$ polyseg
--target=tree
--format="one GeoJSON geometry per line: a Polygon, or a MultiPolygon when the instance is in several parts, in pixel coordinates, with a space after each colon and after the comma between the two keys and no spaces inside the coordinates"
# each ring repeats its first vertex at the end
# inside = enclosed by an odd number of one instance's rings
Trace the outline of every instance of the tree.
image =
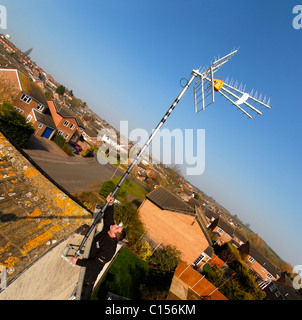
{"type": "Polygon", "coordinates": [[[1,75],[0,78],[0,102],[7,102],[11,103],[16,95],[17,95],[18,91],[15,87],[13,83],[4,75],[1,75]]]}
{"type": "Polygon", "coordinates": [[[179,250],[172,246],[169,245],[157,250],[156,250],[150,260],[150,264],[155,274],[164,276],[166,275],[173,274],[177,266],[181,259],[181,253],[179,250]]]}
{"type": "Polygon", "coordinates": [[[56,92],[57,93],[61,95],[63,95],[65,93],[66,89],[63,85],[61,85],[57,87],[56,92]]]}
{"type": "Polygon", "coordinates": [[[124,199],[122,205],[116,205],[114,211],[114,219],[116,223],[122,222],[126,229],[127,234],[126,239],[127,237],[128,244],[133,250],[139,253],[140,251],[141,245],[139,242],[139,240],[144,232],[145,234],[144,226],[140,219],[138,211],[132,203],[124,199]]]}
{"type": "Polygon", "coordinates": [[[10,103],[4,102],[0,108],[0,128],[17,144],[21,147],[24,147],[27,142],[32,134],[33,134],[35,130],[31,123],[27,123],[25,118],[16,110],[13,107],[10,103]]]}

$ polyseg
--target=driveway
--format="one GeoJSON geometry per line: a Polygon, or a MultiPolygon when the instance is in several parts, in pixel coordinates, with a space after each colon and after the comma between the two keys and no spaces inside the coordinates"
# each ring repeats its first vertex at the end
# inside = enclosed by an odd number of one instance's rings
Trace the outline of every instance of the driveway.
{"type": "Polygon", "coordinates": [[[67,156],[53,141],[40,137],[36,137],[32,135],[26,146],[23,150],[51,177],[61,186],[71,193],[77,193],[89,191],[98,191],[105,180],[124,175],[123,172],[110,164],[103,165],[98,162],[95,156],[85,158],[79,155],[67,156]]]}

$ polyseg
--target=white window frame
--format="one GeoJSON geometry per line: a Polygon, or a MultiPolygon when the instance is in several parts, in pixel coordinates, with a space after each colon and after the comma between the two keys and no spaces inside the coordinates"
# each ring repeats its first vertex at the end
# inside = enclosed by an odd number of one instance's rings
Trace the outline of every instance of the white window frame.
{"type": "Polygon", "coordinates": [[[30,122],[32,118],[33,117],[29,114],[26,119],[26,122],[30,122]]]}
{"type": "Polygon", "coordinates": [[[248,259],[249,262],[253,263],[255,260],[251,255],[248,259]]]}
{"type": "Polygon", "coordinates": [[[69,136],[70,135],[66,133],[64,137],[65,140],[67,140],[69,136]]]}
{"type": "Polygon", "coordinates": [[[25,113],[24,112],[24,110],[16,106],[13,107],[21,114],[25,113]]]}
{"type": "Polygon", "coordinates": [[[38,127],[38,129],[42,129],[43,128],[43,124],[41,122],[38,127]]]}
{"type": "Polygon", "coordinates": [[[22,94],[21,98],[20,96],[20,100],[28,104],[32,101],[32,98],[29,96],[25,94],[22,94]]]}
{"type": "Polygon", "coordinates": [[[70,129],[73,130],[75,129],[76,125],[75,124],[71,124],[70,129]]]}
{"type": "Polygon", "coordinates": [[[269,273],[268,272],[266,276],[270,279],[272,279],[274,277],[269,273]]]}
{"type": "Polygon", "coordinates": [[[226,233],[225,236],[227,238],[231,237],[230,236],[230,235],[226,233]]]}
{"type": "Polygon", "coordinates": [[[202,253],[193,263],[193,266],[199,265],[197,264],[204,259],[205,255],[205,254],[202,253]]]}
{"type": "Polygon", "coordinates": [[[225,232],[220,228],[218,228],[217,231],[219,234],[223,234],[225,232]]]}
{"type": "Polygon", "coordinates": [[[42,104],[38,104],[38,106],[36,108],[37,110],[42,112],[44,108],[44,105],[42,104]]]}
{"type": "Polygon", "coordinates": [[[58,135],[63,135],[63,131],[61,130],[59,130],[58,133],[58,135]]]}
{"type": "Polygon", "coordinates": [[[67,119],[63,124],[64,126],[68,127],[68,126],[70,123],[67,119]]]}

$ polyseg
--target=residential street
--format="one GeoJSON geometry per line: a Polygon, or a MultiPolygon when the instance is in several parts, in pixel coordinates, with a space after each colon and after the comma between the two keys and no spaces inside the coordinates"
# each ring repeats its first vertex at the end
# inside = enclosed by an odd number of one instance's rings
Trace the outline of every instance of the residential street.
{"type": "Polygon", "coordinates": [[[24,151],[50,176],[59,184],[69,192],[72,193],[77,193],[87,191],[95,191],[99,189],[104,181],[119,175],[121,176],[124,173],[110,164],[102,165],[97,161],[96,157],[92,157],[84,158],[79,155],[75,155],[71,157],[66,155],[54,142],[43,138],[32,135],[24,151]]]}

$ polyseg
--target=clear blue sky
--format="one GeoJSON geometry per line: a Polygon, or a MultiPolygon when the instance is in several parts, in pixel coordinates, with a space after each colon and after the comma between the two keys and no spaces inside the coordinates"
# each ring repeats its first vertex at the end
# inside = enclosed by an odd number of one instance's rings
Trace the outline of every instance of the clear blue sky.
{"type": "Polygon", "coordinates": [[[70,89],[94,111],[118,129],[120,120],[129,120],[129,128],[144,128],[150,133],[174,100],[180,91],[179,80],[190,75],[192,70],[208,64],[218,55],[225,55],[235,47],[240,47],[239,51],[222,70],[222,78],[229,76],[246,84],[247,92],[254,88],[270,97],[273,108],[249,120],[221,97],[217,96],[216,102],[204,112],[194,115],[192,87],[185,95],[165,125],[169,129],[206,129],[206,155],[205,172],[199,176],[189,177],[190,181],[248,224],[285,260],[293,265],[302,264],[301,173],[301,119],[302,113],[301,70],[302,29],[296,31],[292,25],[293,15],[292,10],[299,1],[255,0],[251,1],[233,0],[228,1],[174,0],[159,1],[131,0],[127,1],[27,0],[23,1],[13,0],[0,0],[0,4],[5,5],[8,13],[8,29],[1,32],[11,34],[13,42],[23,51],[33,47],[32,59],[61,83],[70,89]]]}

